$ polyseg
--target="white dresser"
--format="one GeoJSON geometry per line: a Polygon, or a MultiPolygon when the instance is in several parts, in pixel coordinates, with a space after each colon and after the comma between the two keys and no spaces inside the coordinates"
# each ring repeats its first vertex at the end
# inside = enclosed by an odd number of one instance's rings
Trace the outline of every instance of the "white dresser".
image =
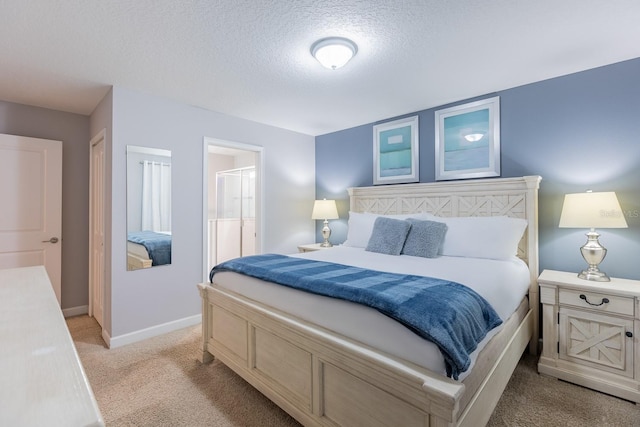
{"type": "Polygon", "coordinates": [[[610,282],[595,282],[578,278],[576,273],[544,270],[538,280],[542,307],[543,348],[538,367],[539,372],[639,403],[640,401],[640,281],[612,278],[610,282]]]}
{"type": "Polygon", "coordinates": [[[0,270],[0,379],[0,426],[103,426],[104,422],[78,356],[59,305],[44,267],[38,266],[0,270]]]}

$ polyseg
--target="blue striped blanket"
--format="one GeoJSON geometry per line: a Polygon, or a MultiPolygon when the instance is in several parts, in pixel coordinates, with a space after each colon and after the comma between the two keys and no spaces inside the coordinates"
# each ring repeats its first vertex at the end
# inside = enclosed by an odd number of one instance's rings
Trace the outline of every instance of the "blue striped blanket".
{"type": "Polygon", "coordinates": [[[172,235],[150,231],[140,231],[138,232],[129,232],[127,239],[132,242],[143,245],[147,251],[151,260],[153,266],[171,264],[171,249],[172,235]]]}
{"type": "Polygon", "coordinates": [[[448,376],[455,379],[471,365],[469,356],[489,331],[503,322],[487,301],[471,289],[461,284],[439,279],[413,275],[406,275],[382,272],[338,264],[273,254],[264,254],[234,259],[215,266],[211,271],[209,279],[212,283],[216,272],[231,271],[317,294],[359,303],[373,308],[401,323],[420,336],[435,343],[443,354],[448,376]]]}

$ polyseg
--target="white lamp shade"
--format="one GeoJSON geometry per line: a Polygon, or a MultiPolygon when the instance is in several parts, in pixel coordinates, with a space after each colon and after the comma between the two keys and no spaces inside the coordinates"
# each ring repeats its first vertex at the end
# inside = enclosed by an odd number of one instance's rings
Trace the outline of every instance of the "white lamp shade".
{"type": "Polygon", "coordinates": [[[312,219],[316,220],[337,219],[339,218],[336,205],[335,200],[325,200],[317,200],[315,201],[312,213],[312,219]]]}
{"type": "Polygon", "coordinates": [[[617,198],[615,192],[587,192],[583,193],[566,194],[564,201],[560,220],[559,227],[564,228],[627,228],[628,226],[617,198]]]}
{"type": "Polygon", "coordinates": [[[326,68],[335,70],[345,65],[357,52],[357,47],[352,41],[344,38],[336,37],[321,39],[312,45],[311,50],[312,55],[326,68]]]}

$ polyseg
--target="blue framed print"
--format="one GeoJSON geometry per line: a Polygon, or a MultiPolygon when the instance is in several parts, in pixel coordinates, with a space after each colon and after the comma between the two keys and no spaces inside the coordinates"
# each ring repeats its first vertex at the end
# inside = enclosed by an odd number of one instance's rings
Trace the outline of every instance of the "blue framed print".
{"type": "Polygon", "coordinates": [[[373,126],[374,146],[374,155],[373,164],[374,174],[373,181],[374,185],[419,182],[419,169],[418,116],[413,116],[373,126]]]}
{"type": "Polygon", "coordinates": [[[435,137],[436,181],[500,176],[500,127],[499,96],[435,111],[435,137]]]}

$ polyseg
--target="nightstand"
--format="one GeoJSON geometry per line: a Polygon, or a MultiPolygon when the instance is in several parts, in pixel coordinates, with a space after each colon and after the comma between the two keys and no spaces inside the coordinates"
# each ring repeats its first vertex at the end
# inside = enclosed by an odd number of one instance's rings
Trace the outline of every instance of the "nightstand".
{"type": "Polygon", "coordinates": [[[640,281],[611,278],[611,282],[597,282],[579,279],[576,273],[544,270],[538,279],[542,309],[543,350],[538,365],[538,372],[639,403],[640,398],[640,281]]]}
{"type": "Polygon", "coordinates": [[[298,248],[299,252],[309,252],[321,250],[325,249],[329,249],[333,246],[329,247],[323,247],[322,248],[321,243],[312,243],[314,244],[309,244],[299,245],[298,248]]]}

